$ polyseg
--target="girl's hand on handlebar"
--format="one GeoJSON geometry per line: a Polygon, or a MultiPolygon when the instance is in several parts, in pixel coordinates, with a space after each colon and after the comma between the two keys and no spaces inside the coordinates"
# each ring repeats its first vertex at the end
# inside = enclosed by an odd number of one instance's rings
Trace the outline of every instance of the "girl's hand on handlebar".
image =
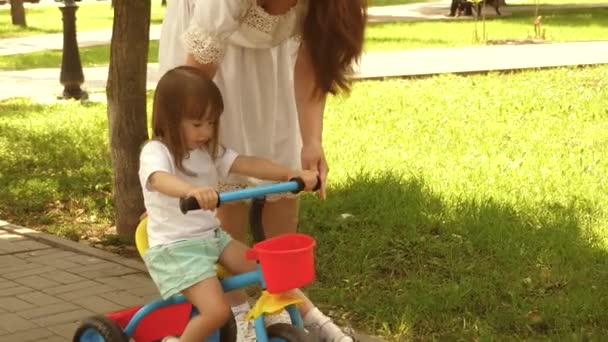
{"type": "Polygon", "coordinates": [[[302,170],[301,171],[297,171],[292,173],[289,178],[300,178],[304,181],[305,186],[304,190],[309,191],[313,190],[317,187],[318,177],[318,171],[302,170]]]}
{"type": "Polygon", "coordinates": [[[208,210],[213,210],[217,207],[218,195],[216,190],[210,187],[200,187],[191,190],[187,195],[187,197],[192,197],[196,198],[197,202],[198,202],[201,209],[208,210]]]}

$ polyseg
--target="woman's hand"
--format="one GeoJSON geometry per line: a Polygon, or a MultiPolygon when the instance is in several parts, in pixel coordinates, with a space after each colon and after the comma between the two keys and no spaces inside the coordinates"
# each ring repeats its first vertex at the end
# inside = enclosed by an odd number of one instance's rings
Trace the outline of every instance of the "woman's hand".
{"type": "Polygon", "coordinates": [[[320,142],[310,143],[310,142],[304,144],[302,148],[301,155],[302,169],[317,172],[321,183],[319,194],[322,199],[326,199],[326,181],[329,170],[322,145],[320,142]]]}
{"type": "Polygon", "coordinates": [[[188,192],[187,197],[192,197],[196,198],[199,205],[201,209],[208,210],[214,210],[217,205],[218,196],[216,190],[210,187],[202,187],[196,188],[188,192]]]}
{"type": "Polygon", "coordinates": [[[318,178],[318,171],[302,170],[300,171],[293,171],[289,173],[288,179],[299,178],[303,181],[304,185],[304,190],[310,191],[314,190],[317,186],[318,178]]]}

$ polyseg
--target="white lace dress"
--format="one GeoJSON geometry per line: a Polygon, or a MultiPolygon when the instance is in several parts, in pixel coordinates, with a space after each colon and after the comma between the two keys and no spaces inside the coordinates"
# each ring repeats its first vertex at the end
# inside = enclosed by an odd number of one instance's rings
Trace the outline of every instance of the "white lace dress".
{"type": "MultiPolygon", "coordinates": [[[[223,144],[239,153],[263,157],[293,168],[300,168],[301,141],[293,83],[295,62],[299,45],[299,36],[306,9],[305,0],[301,0],[284,15],[270,15],[253,0],[168,0],[160,41],[159,61],[161,74],[173,67],[184,64],[186,59],[186,52],[191,52],[199,63],[216,63],[218,69],[214,80],[221,90],[224,99],[225,109],[220,125],[220,138],[223,144]]],[[[256,180],[233,177],[227,181],[234,186],[243,186],[256,180]]]]}

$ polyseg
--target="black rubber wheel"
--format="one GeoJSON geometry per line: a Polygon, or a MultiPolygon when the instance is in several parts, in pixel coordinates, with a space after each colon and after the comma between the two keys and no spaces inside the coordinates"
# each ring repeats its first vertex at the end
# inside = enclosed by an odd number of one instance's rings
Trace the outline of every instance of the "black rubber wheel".
{"type": "Polygon", "coordinates": [[[127,337],[117,323],[102,315],[97,315],[86,318],[82,321],[75,333],[73,339],[74,342],[128,342],[127,337]]]}
{"type": "Polygon", "coordinates": [[[290,324],[282,323],[277,323],[271,325],[267,327],[268,339],[277,338],[283,339],[286,342],[314,342],[310,336],[302,329],[296,326],[290,324]]]}
{"type": "Polygon", "coordinates": [[[236,321],[234,316],[231,311],[228,321],[220,328],[220,342],[236,342],[237,340],[237,326],[236,321]]]}

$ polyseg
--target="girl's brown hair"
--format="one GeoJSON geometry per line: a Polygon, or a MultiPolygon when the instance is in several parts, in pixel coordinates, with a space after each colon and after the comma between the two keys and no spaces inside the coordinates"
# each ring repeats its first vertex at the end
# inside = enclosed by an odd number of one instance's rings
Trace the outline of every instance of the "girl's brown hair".
{"type": "Polygon", "coordinates": [[[303,27],[303,40],[307,45],[315,72],[317,91],[323,94],[335,94],[341,91],[350,92],[350,78],[353,73],[353,62],[358,62],[363,51],[364,33],[367,20],[367,0],[309,0],[308,10],[303,27]]]}
{"type": "MultiPolygon", "coordinates": [[[[158,82],[154,96],[152,120],[152,138],[163,142],[168,148],[174,159],[177,168],[188,175],[193,173],[184,169],[182,161],[187,156],[189,151],[181,131],[181,122],[185,119],[208,119],[218,122],[224,106],[221,94],[218,88],[212,80],[208,78],[204,72],[194,67],[188,66],[180,66],[166,72],[158,82]]],[[[218,146],[218,134],[219,124],[216,124],[214,134],[207,147],[213,159],[217,156],[218,146]]]]}

